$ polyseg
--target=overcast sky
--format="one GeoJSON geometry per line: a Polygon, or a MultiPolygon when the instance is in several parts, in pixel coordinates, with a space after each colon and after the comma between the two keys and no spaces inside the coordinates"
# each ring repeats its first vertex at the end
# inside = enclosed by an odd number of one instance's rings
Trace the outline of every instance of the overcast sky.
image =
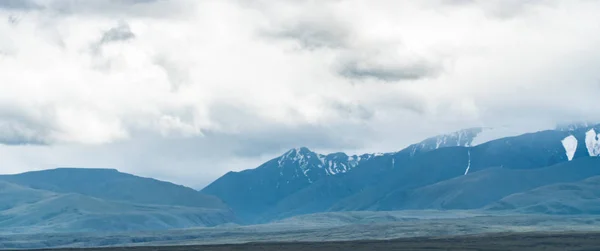
{"type": "Polygon", "coordinates": [[[351,153],[395,151],[429,136],[475,126],[508,127],[523,131],[551,128],[557,122],[600,120],[600,1],[590,0],[313,0],[21,0],[0,0],[0,173],[12,173],[58,167],[94,167],[111,168],[200,188],[227,171],[253,168],[293,147],[305,146],[323,153],[342,151],[351,153]]]}

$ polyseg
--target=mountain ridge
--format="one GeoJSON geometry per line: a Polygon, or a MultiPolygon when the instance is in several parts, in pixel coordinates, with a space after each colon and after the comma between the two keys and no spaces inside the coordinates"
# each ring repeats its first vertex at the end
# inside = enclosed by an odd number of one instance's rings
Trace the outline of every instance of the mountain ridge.
{"type": "MultiPolygon", "coordinates": [[[[493,139],[485,142],[477,141],[477,137],[491,128],[471,128],[448,134],[431,137],[396,152],[357,156],[369,156],[358,164],[333,175],[324,175],[304,183],[277,195],[281,183],[290,181],[284,179],[271,183],[261,183],[260,190],[248,191],[243,195],[231,196],[231,191],[243,190],[246,184],[268,176],[268,162],[255,169],[250,169],[242,171],[244,177],[234,183],[225,175],[202,190],[221,198],[237,212],[253,208],[242,217],[251,222],[267,222],[271,220],[310,213],[361,210],[383,210],[396,208],[396,206],[377,206],[377,203],[396,198],[411,189],[431,184],[494,167],[517,169],[540,168],[596,154],[587,149],[598,144],[590,140],[589,131],[600,129],[599,125],[588,127],[573,127],[569,130],[546,130],[493,139]],[[251,199],[266,196],[277,194],[264,203],[251,199]],[[227,184],[236,183],[236,189],[227,190],[227,184]],[[565,139],[574,139],[571,145],[564,143],[565,139]],[[236,202],[236,196],[243,197],[242,203],[236,202]],[[433,152],[430,157],[418,157],[433,152]],[[253,173],[262,168],[261,174],[253,173]],[[216,183],[221,189],[213,189],[216,183]],[[431,169],[430,173],[424,172],[427,168],[431,169]],[[405,188],[399,189],[398,184],[405,188]],[[454,166],[448,170],[448,165],[454,166]]],[[[326,155],[315,153],[306,148],[297,148],[301,150],[291,150],[272,160],[282,160],[299,152],[304,153],[314,160],[326,155]]],[[[277,167],[297,168],[304,165],[293,161],[288,165],[279,161],[277,167]]],[[[322,165],[305,165],[318,170],[322,165]]],[[[349,156],[343,153],[334,153],[345,158],[349,156]]],[[[233,172],[228,175],[238,175],[233,172]]],[[[308,169],[298,168],[304,171],[308,169]]],[[[282,169],[272,169],[278,171],[282,169]]]]}

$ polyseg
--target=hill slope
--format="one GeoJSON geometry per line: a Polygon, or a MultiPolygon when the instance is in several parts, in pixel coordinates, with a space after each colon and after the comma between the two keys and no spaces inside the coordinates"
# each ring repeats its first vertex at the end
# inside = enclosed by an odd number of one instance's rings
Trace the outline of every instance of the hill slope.
{"type": "MultiPolygon", "coordinates": [[[[511,210],[526,213],[563,214],[600,214],[600,176],[595,176],[579,182],[561,183],[544,186],[526,192],[512,194],[502,199],[487,206],[486,209],[495,210],[511,210]]],[[[594,167],[599,170],[600,165],[594,167]]]]}
{"type": "Polygon", "coordinates": [[[145,205],[97,198],[75,193],[59,193],[22,186],[4,181],[0,181],[0,232],[7,233],[13,233],[24,232],[28,233],[39,232],[99,232],[106,231],[153,230],[205,226],[213,226],[234,221],[235,217],[231,211],[226,209],[157,205],[145,205]]]}
{"type": "Polygon", "coordinates": [[[480,208],[515,193],[525,192],[538,187],[563,182],[576,182],[593,176],[600,175],[600,158],[594,157],[586,157],[544,168],[530,169],[523,169],[493,168],[474,173],[470,175],[465,175],[423,187],[407,192],[402,208],[407,209],[473,209],[480,208]]]}
{"type": "Polygon", "coordinates": [[[13,175],[0,175],[0,180],[27,187],[59,193],[75,193],[115,201],[124,201],[132,203],[166,205],[172,205],[207,208],[227,209],[226,205],[216,197],[199,192],[187,187],[149,178],[145,178],[119,172],[113,169],[61,168],[48,170],[29,172],[13,175]]]}

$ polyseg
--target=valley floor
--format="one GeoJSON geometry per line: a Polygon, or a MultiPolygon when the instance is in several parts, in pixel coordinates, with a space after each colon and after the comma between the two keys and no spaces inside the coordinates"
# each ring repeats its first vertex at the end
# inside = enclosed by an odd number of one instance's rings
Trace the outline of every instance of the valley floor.
{"type": "Polygon", "coordinates": [[[76,249],[52,249],[56,250],[62,250],[109,251],[113,250],[126,251],[187,251],[200,250],[204,251],[255,250],[269,251],[284,250],[294,251],[307,250],[313,251],[353,250],[357,251],[366,250],[441,250],[526,250],[530,251],[541,250],[549,251],[556,250],[600,250],[600,232],[583,232],[549,233],[534,232],[530,233],[489,234],[481,235],[457,236],[443,238],[429,237],[405,238],[393,240],[387,240],[323,242],[253,243],[225,245],[179,246],[165,246],[118,248],[76,249]]]}
{"type": "Polygon", "coordinates": [[[146,250],[300,250],[493,250],[573,250],[600,250],[600,216],[594,215],[563,216],[520,214],[501,215],[475,211],[395,211],[391,212],[347,212],[327,213],[294,217],[278,222],[263,225],[206,227],[201,228],[143,232],[99,233],[74,233],[0,234],[0,250],[31,249],[43,250],[49,248],[56,250],[68,250],[64,248],[92,248],[84,251],[105,250],[141,251],[146,250]]]}

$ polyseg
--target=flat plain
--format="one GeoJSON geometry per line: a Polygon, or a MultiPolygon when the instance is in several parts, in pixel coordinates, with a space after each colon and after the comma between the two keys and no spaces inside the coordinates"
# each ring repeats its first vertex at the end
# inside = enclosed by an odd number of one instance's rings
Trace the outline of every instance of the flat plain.
{"type": "Polygon", "coordinates": [[[489,214],[479,211],[397,211],[393,212],[351,212],[329,213],[301,216],[263,225],[209,227],[163,231],[108,233],[51,233],[29,234],[0,234],[0,249],[9,250],[21,249],[56,250],[100,250],[129,250],[133,251],[156,250],[317,250],[600,250],[600,217],[595,215],[563,216],[514,214],[510,215],[489,214]]]}
{"type": "Polygon", "coordinates": [[[219,245],[173,246],[155,246],[133,247],[77,249],[47,249],[48,251],[55,250],[65,250],[76,251],[80,250],[91,251],[188,251],[200,250],[204,251],[257,250],[268,251],[272,250],[307,251],[330,251],[353,250],[357,251],[368,250],[413,250],[417,251],[424,250],[526,250],[531,251],[542,250],[547,251],[582,250],[600,250],[600,232],[579,232],[557,233],[529,232],[531,233],[514,233],[492,234],[445,237],[419,237],[390,240],[348,241],[326,242],[272,242],[219,245]]]}

